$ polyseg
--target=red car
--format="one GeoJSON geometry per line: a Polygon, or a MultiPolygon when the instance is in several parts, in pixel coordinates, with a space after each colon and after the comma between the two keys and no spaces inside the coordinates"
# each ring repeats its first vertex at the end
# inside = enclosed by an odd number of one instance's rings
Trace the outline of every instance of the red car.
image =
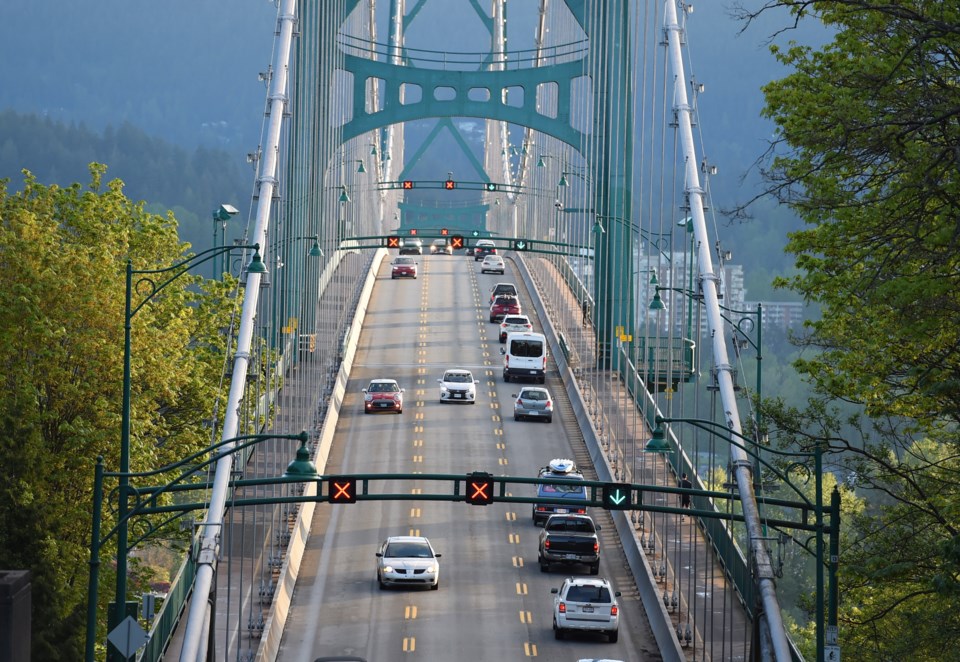
{"type": "Polygon", "coordinates": [[[403,397],[404,389],[400,388],[397,382],[391,379],[373,379],[367,387],[363,389],[364,397],[364,414],[380,411],[394,411],[400,414],[403,409],[403,397]]]}
{"type": "Polygon", "coordinates": [[[490,308],[489,322],[493,323],[502,321],[506,315],[518,315],[522,313],[519,299],[514,296],[502,295],[496,297],[490,308]]]}
{"type": "Polygon", "coordinates": [[[417,263],[413,258],[407,257],[396,257],[391,264],[391,278],[394,279],[404,277],[410,277],[416,279],[418,274],[418,268],[417,263]]]}

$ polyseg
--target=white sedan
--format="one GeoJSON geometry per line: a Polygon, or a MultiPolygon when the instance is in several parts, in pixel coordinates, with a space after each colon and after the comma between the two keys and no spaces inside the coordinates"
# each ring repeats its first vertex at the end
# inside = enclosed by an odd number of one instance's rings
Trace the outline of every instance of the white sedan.
{"type": "Polygon", "coordinates": [[[481,263],[480,270],[481,273],[495,273],[504,274],[505,266],[503,258],[498,255],[486,255],[481,263]]]}
{"type": "Polygon", "coordinates": [[[418,536],[394,536],[386,538],[376,553],[377,561],[377,580],[381,591],[389,586],[429,586],[433,591],[439,588],[439,559],[442,555],[435,551],[427,538],[418,536]]]}
{"type": "Polygon", "coordinates": [[[439,395],[441,403],[454,402],[466,402],[475,405],[476,399],[476,385],[480,381],[475,379],[470,371],[465,369],[450,369],[445,372],[443,377],[437,380],[440,384],[439,395]]]}

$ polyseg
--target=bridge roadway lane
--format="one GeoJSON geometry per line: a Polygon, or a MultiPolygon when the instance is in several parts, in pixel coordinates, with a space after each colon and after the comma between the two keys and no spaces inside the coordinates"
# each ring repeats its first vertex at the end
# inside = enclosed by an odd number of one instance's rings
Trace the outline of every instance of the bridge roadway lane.
{"type": "MultiPolygon", "coordinates": [[[[658,658],[646,620],[616,544],[605,548],[600,574],[622,585],[620,641],[612,645],[599,635],[556,641],[552,631],[553,588],[569,572],[540,573],[536,560],[539,529],[532,524],[530,506],[523,504],[493,504],[482,508],[462,503],[427,501],[378,501],[317,508],[278,658],[290,662],[310,662],[321,655],[354,654],[373,662],[400,660],[448,661],[458,660],[506,662],[534,657],[557,661],[601,657],[633,661],[658,658]],[[375,578],[375,549],[387,535],[425,534],[441,554],[440,590],[379,590],[375,578]]],[[[465,473],[481,469],[495,474],[531,476],[552,457],[574,457],[566,426],[556,417],[552,424],[512,421],[512,396],[518,385],[502,381],[497,326],[488,322],[489,291],[497,281],[520,281],[511,275],[482,275],[472,257],[423,255],[418,280],[391,280],[388,259],[381,268],[360,339],[360,346],[326,472],[465,473]],[[406,390],[403,414],[363,415],[361,389],[375,377],[395,377],[406,390]],[[480,381],[477,404],[439,404],[437,379],[447,367],[468,367],[480,381]]],[[[424,483],[397,483],[390,491],[410,494],[424,483]]],[[[553,394],[561,391],[555,370],[546,383],[553,394]]]]}

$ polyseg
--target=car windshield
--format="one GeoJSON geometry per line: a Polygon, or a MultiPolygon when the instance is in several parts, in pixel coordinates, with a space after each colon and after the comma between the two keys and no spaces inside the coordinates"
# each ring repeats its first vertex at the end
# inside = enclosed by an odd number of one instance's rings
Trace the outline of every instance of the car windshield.
{"type": "Polygon", "coordinates": [[[453,383],[469,383],[473,381],[472,376],[468,373],[446,373],[442,381],[453,383]]]}
{"type": "Polygon", "coordinates": [[[396,383],[378,382],[374,382],[369,385],[368,392],[372,392],[374,393],[379,392],[383,393],[388,392],[395,392],[399,390],[396,383]]]}
{"type": "Polygon", "coordinates": [[[610,591],[604,586],[588,586],[572,585],[569,589],[566,595],[565,599],[570,602],[611,603],[610,591]]]}
{"type": "Polygon", "coordinates": [[[528,320],[523,317],[506,317],[504,320],[504,324],[520,325],[524,325],[528,324],[528,320]]]}
{"type": "Polygon", "coordinates": [[[411,258],[396,258],[394,262],[395,265],[407,265],[414,264],[414,260],[411,258]]]}
{"type": "Polygon", "coordinates": [[[520,395],[520,399],[526,400],[537,401],[544,401],[549,399],[548,395],[546,392],[538,390],[523,390],[520,395]]]}
{"type": "Polygon", "coordinates": [[[430,548],[427,544],[420,542],[394,542],[388,544],[383,554],[384,558],[434,558],[430,548]]]}

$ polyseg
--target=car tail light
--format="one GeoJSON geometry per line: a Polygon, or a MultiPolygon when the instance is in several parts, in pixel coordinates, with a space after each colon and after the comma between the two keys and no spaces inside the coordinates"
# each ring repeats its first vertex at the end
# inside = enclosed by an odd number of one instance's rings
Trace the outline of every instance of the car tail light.
{"type": "Polygon", "coordinates": [[[610,611],[611,616],[617,616],[618,614],[618,606],[616,605],[612,605],[610,611]]]}
{"type": "Polygon", "coordinates": [[[558,611],[561,613],[566,613],[566,606],[564,602],[560,602],[558,606],[558,611]]]}
{"type": "Polygon", "coordinates": [[[545,404],[545,408],[549,409],[552,408],[552,402],[548,400],[545,404]]]}
{"type": "Polygon", "coordinates": [[[505,367],[509,367],[509,355],[505,355],[504,359],[505,361],[505,367]]]}
{"type": "Polygon", "coordinates": [[[576,514],[584,514],[586,513],[586,509],[584,508],[579,508],[578,510],[577,508],[576,514]]]}
{"type": "Polygon", "coordinates": [[[549,549],[550,545],[550,540],[548,539],[547,538],[544,542],[544,547],[545,549],[549,549]]]}
{"type": "Polygon", "coordinates": [[[593,548],[595,553],[599,552],[599,546],[598,542],[594,542],[593,548]]]}
{"type": "Polygon", "coordinates": [[[522,399],[518,399],[515,404],[522,407],[523,406],[523,402],[522,399]]]}
{"type": "Polygon", "coordinates": [[[536,510],[539,512],[545,512],[546,510],[547,509],[543,506],[537,506],[536,510]]]}

